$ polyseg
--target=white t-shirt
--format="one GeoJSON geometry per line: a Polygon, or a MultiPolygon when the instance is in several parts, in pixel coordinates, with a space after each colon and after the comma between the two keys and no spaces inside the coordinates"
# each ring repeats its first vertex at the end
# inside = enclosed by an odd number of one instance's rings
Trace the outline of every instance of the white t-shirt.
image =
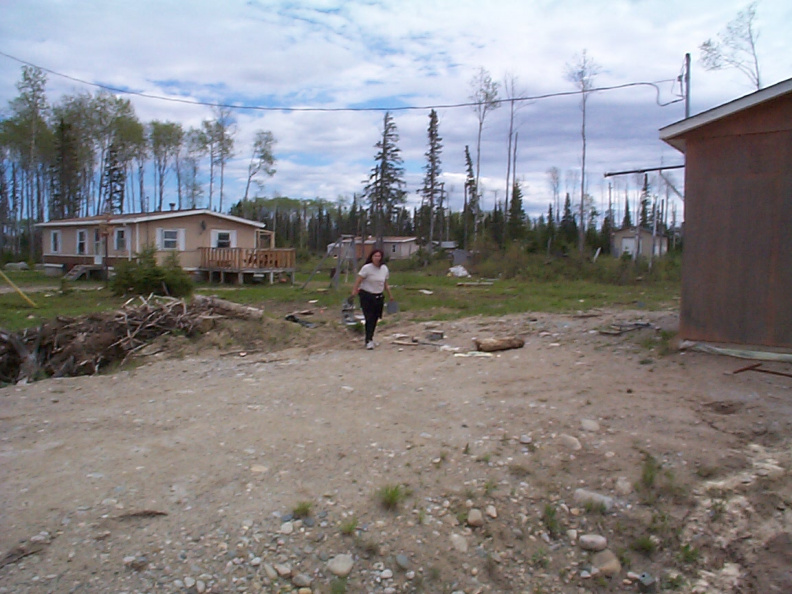
{"type": "Polygon", "coordinates": [[[389,278],[389,271],[387,266],[383,264],[378,267],[372,263],[368,263],[361,268],[358,275],[363,278],[360,288],[365,291],[376,294],[383,293],[386,280],[389,278]]]}

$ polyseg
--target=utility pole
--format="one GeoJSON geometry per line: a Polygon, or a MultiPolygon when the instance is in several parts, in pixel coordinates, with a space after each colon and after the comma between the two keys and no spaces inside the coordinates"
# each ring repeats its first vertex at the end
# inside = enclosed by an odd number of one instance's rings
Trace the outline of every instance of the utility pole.
{"type": "Polygon", "coordinates": [[[690,70],[691,58],[690,53],[686,53],[685,56],[684,87],[685,105],[685,117],[686,119],[690,117],[690,70]]]}

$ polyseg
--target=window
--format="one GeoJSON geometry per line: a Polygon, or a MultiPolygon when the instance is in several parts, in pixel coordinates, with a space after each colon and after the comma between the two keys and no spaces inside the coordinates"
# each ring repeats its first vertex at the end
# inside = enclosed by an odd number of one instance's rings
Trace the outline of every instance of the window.
{"type": "Polygon", "coordinates": [[[122,251],[126,250],[126,240],[125,229],[116,229],[114,239],[114,249],[117,251],[122,251]]]}
{"type": "Polygon", "coordinates": [[[395,254],[396,252],[396,244],[392,244],[391,248],[391,252],[395,254]]]}
{"type": "Polygon", "coordinates": [[[231,247],[231,240],[230,233],[226,231],[218,232],[217,239],[216,247],[221,248],[227,248],[231,247]]]}
{"type": "Polygon", "coordinates": [[[162,249],[167,250],[178,250],[178,230],[172,229],[164,229],[162,233],[162,249]]]}
{"type": "Polygon", "coordinates": [[[76,246],[78,255],[85,255],[87,252],[87,234],[85,230],[77,230],[77,244],[76,246]]]}
{"type": "Polygon", "coordinates": [[[101,254],[102,252],[101,233],[99,227],[94,230],[94,247],[93,254],[101,254]]]}
{"type": "Polygon", "coordinates": [[[60,253],[61,249],[61,232],[58,230],[53,230],[51,233],[51,253],[60,253]]]}
{"type": "Polygon", "coordinates": [[[222,230],[212,229],[212,247],[217,248],[232,248],[236,247],[236,231],[232,230],[222,230]]]}

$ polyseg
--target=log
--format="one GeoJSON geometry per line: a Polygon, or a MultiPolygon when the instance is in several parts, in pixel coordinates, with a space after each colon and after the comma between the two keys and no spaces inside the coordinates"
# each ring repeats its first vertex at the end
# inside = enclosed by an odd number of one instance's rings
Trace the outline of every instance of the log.
{"type": "Polygon", "coordinates": [[[484,339],[474,339],[474,343],[478,351],[491,352],[511,349],[522,348],[525,344],[523,338],[513,337],[490,338],[484,339]]]}
{"type": "Polygon", "coordinates": [[[264,311],[258,308],[243,305],[235,303],[212,296],[193,295],[193,302],[198,305],[205,307],[209,307],[221,313],[225,313],[240,318],[258,321],[264,316],[264,311]]]}

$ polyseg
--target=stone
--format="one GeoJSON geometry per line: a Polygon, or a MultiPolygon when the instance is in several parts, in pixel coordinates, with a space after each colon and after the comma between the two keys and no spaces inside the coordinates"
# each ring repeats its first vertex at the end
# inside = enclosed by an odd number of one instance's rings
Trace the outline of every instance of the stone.
{"type": "Polygon", "coordinates": [[[491,518],[496,519],[498,516],[497,511],[494,505],[488,505],[486,508],[486,514],[491,518]]]}
{"type": "Polygon", "coordinates": [[[562,434],[558,436],[559,443],[565,448],[574,451],[580,450],[582,447],[580,441],[576,438],[567,434],[562,434]]]}
{"type": "Polygon", "coordinates": [[[393,577],[393,573],[391,569],[386,569],[381,572],[380,577],[383,579],[390,579],[393,577]]]}
{"type": "Polygon", "coordinates": [[[581,428],[585,431],[592,432],[596,432],[600,430],[600,426],[598,422],[594,420],[588,419],[581,419],[581,428]]]}
{"type": "Polygon", "coordinates": [[[591,559],[592,565],[598,569],[602,574],[608,577],[612,577],[618,575],[621,570],[621,565],[618,559],[614,553],[608,549],[596,553],[591,559]]]}
{"type": "Polygon", "coordinates": [[[468,551],[468,544],[467,540],[464,536],[454,533],[452,533],[450,538],[452,546],[458,551],[464,553],[468,551]]]}
{"type": "Polygon", "coordinates": [[[530,435],[524,434],[522,435],[521,435],[519,440],[521,444],[526,445],[531,444],[532,442],[532,438],[530,435]]]}
{"type": "Polygon", "coordinates": [[[407,570],[410,565],[409,560],[407,556],[403,554],[398,554],[395,559],[398,566],[403,570],[407,570]]]}
{"type": "Polygon", "coordinates": [[[610,511],[614,505],[614,501],[611,497],[581,488],[574,491],[573,500],[579,504],[586,505],[586,504],[598,506],[603,506],[606,511],[610,511]]]}
{"type": "Polygon", "coordinates": [[[303,573],[300,573],[292,578],[292,583],[299,588],[306,587],[310,586],[313,581],[311,577],[303,573]]]}
{"type": "Polygon", "coordinates": [[[279,531],[281,534],[288,535],[292,534],[294,531],[294,526],[292,522],[288,521],[285,521],[281,526],[279,531]]]}
{"type": "Polygon", "coordinates": [[[268,564],[264,564],[264,569],[265,573],[270,580],[274,580],[278,577],[278,573],[272,565],[267,563],[268,564]]]}
{"type": "Polygon", "coordinates": [[[625,496],[631,494],[633,491],[633,486],[631,482],[625,477],[618,477],[616,481],[615,488],[616,492],[620,495],[625,496]]]}
{"type": "Polygon", "coordinates": [[[335,576],[344,578],[348,576],[353,568],[354,562],[352,555],[348,554],[340,554],[332,558],[327,565],[328,570],[335,576]]]}
{"type": "Polygon", "coordinates": [[[607,539],[603,536],[596,534],[583,534],[578,539],[578,543],[581,548],[588,551],[604,551],[607,547],[607,539]]]}
{"type": "Polygon", "coordinates": [[[276,564],[273,566],[279,577],[287,577],[291,576],[292,570],[291,566],[288,564],[276,564]]]}
{"type": "Polygon", "coordinates": [[[480,527],[484,525],[484,521],[482,513],[479,509],[473,507],[468,513],[467,522],[469,526],[474,527],[480,527]]]}

